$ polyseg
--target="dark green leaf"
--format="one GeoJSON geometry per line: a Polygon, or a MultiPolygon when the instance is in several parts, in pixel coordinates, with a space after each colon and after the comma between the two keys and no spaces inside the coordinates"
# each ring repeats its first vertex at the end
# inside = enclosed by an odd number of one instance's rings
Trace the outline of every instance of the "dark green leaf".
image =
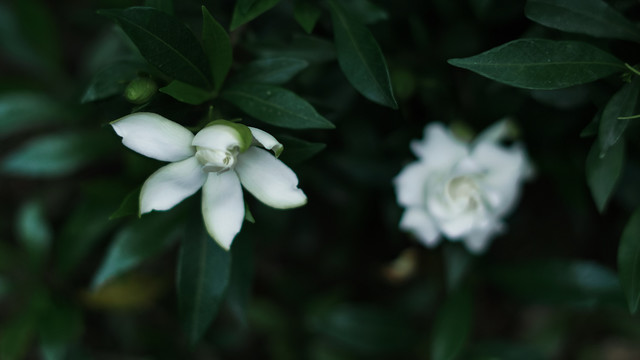
{"type": "Polygon", "coordinates": [[[128,84],[138,75],[138,71],[146,66],[135,62],[122,61],[109,66],[100,71],[93,77],[80,102],[85,103],[105,99],[112,96],[122,95],[128,84]]]}
{"type": "Polygon", "coordinates": [[[270,58],[253,61],[245,67],[233,78],[234,82],[249,82],[265,84],[283,84],[291,80],[294,76],[307,67],[309,63],[304,60],[292,58],[270,58]]]}
{"type": "Polygon", "coordinates": [[[310,34],[315,26],[321,14],[321,9],[314,3],[308,0],[296,0],[294,6],[294,17],[300,26],[304,29],[306,33],[310,34]]]}
{"type": "Polygon", "coordinates": [[[206,232],[200,216],[196,216],[197,221],[188,222],[186,237],[182,242],[180,250],[177,275],[178,302],[182,326],[192,346],[198,342],[215,317],[228,285],[231,268],[231,257],[230,253],[221,248],[206,232]]]}
{"type": "Polygon", "coordinates": [[[45,59],[48,66],[54,68],[58,67],[62,59],[61,46],[59,35],[59,27],[53,15],[46,4],[38,0],[13,1],[13,9],[17,12],[19,22],[22,26],[20,30],[31,47],[38,55],[40,59],[45,59]]]}
{"type": "Polygon", "coordinates": [[[384,9],[368,0],[350,0],[341,2],[348,12],[359,19],[361,23],[366,24],[372,24],[384,20],[388,19],[389,15],[384,9]]]}
{"type": "Polygon", "coordinates": [[[18,360],[23,359],[33,337],[37,326],[37,314],[24,311],[1,325],[0,326],[0,359],[7,360],[18,360]]]}
{"type": "Polygon", "coordinates": [[[294,35],[291,43],[281,44],[266,44],[259,42],[251,43],[250,49],[263,58],[294,58],[304,60],[310,63],[321,63],[333,60],[336,58],[334,43],[318,37],[303,35],[294,35]]]}
{"type": "Polygon", "coordinates": [[[618,251],[618,273],[621,285],[626,295],[629,311],[633,314],[637,311],[640,300],[640,209],[634,212],[626,226],[620,240],[618,251]]]}
{"type": "Polygon", "coordinates": [[[544,259],[537,261],[529,261],[512,264],[497,265],[490,268],[488,278],[500,288],[510,294],[527,301],[548,304],[559,304],[580,307],[593,307],[600,304],[623,305],[624,301],[618,278],[611,270],[592,262],[572,260],[568,261],[544,259]]]}
{"type": "Polygon", "coordinates": [[[389,73],[386,62],[376,40],[366,27],[353,18],[344,10],[340,4],[333,0],[329,0],[333,22],[334,38],[339,63],[342,71],[352,85],[366,98],[377,103],[396,109],[397,107],[390,81],[389,73]]]}
{"type": "Polygon", "coordinates": [[[531,344],[524,344],[493,341],[491,342],[486,342],[474,343],[470,352],[471,356],[467,357],[474,360],[544,360],[548,358],[543,349],[538,346],[531,344]]]}
{"type": "Polygon", "coordinates": [[[202,38],[204,51],[208,58],[211,68],[214,84],[214,89],[219,90],[223,83],[232,64],[232,50],[229,37],[226,31],[212,16],[204,6],[202,7],[203,21],[202,38]]]}
{"type": "Polygon", "coordinates": [[[619,39],[640,42],[640,29],[618,12],[602,0],[528,0],[525,9],[525,15],[530,19],[546,26],[568,32],[585,34],[597,37],[619,39]]]}
{"type": "Polygon", "coordinates": [[[63,360],[67,359],[72,343],[81,335],[82,329],[82,315],[78,309],[66,304],[55,304],[51,303],[47,308],[45,313],[40,316],[38,327],[40,334],[41,342],[40,347],[43,360],[63,360]]]}
{"type": "Polygon", "coordinates": [[[610,148],[620,140],[628,124],[629,119],[622,118],[637,115],[638,103],[638,98],[640,95],[640,79],[634,78],[632,82],[624,85],[620,90],[613,95],[607,103],[601,115],[598,136],[600,147],[600,156],[604,156],[610,148]]]}
{"type": "Polygon", "coordinates": [[[237,236],[232,245],[231,249],[232,259],[230,281],[228,289],[227,300],[230,309],[241,324],[247,325],[247,314],[253,282],[254,268],[254,244],[252,234],[247,229],[243,229],[243,231],[237,236]]]}
{"type": "Polygon", "coordinates": [[[237,84],[230,87],[221,93],[221,97],[233,104],[246,113],[260,120],[273,125],[289,128],[299,129],[308,128],[320,128],[329,129],[334,128],[333,124],[317,113],[315,109],[306,101],[290,91],[276,86],[257,84],[237,84]]]}
{"type": "Polygon", "coordinates": [[[38,268],[48,253],[53,237],[53,232],[46,218],[43,205],[40,201],[32,200],[27,202],[19,209],[17,217],[17,227],[16,232],[21,243],[27,251],[30,257],[33,266],[38,268]]]}
{"type": "Polygon", "coordinates": [[[37,177],[46,177],[65,176],[93,162],[109,153],[113,144],[105,132],[68,132],[48,135],[30,140],[5,158],[1,165],[2,172],[13,175],[37,177]]]}
{"type": "Polygon", "coordinates": [[[213,98],[213,92],[199,88],[180,81],[174,80],[168,85],[159,89],[160,92],[167,94],[179,101],[193,105],[199,105],[213,98]]]}
{"type": "Polygon", "coordinates": [[[146,214],[120,230],[115,236],[99,269],[92,281],[92,288],[96,289],[110,279],[123,273],[135,267],[147,259],[156,255],[174,243],[177,238],[178,232],[176,228],[176,215],[174,211],[146,214]]]}
{"type": "Polygon", "coordinates": [[[238,27],[252,20],[273,7],[281,1],[279,0],[238,0],[234,9],[230,27],[232,31],[238,27]]]}
{"type": "Polygon", "coordinates": [[[625,150],[624,141],[620,141],[608,149],[610,150],[603,157],[600,151],[600,147],[597,140],[593,145],[587,157],[586,164],[586,178],[593,197],[599,211],[602,213],[605,209],[609,199],[614,191],[624,166],[625,150]]]}
{"type": "Polygon", "coordinates": [[[452,360],[457,358],[466,345],[471,330],[472,314],[473,310],[472,305],[472,297],[469,289],[462,289],[454,292],[449,295],[441,309],[440,309],[436,318],[432,332],[431,355],[431,359],[436,360],[452,360]]]}
{"type": "Polygon", "coordinates": [[[205,55],[198,41],[190,30],[182,23],[173,17],[159,10],[153,8],[137,7],[133,7],[122,10],[118,9],[99,10],[99,14],[109,17],[118,23],[135,44],[148,62],[170,77],[192,85],[207,88],[211,88],[211,80],[210,69],[205,55]]]}
{"type": "Polygon", "coordinates": [[[141,188],[140,186],[132,191],[125,197],[116,211],[109,216],[109,220],[111,220],[130,215],[139,215],[139,199],[141,188]]]}
{"type": "Polygon", "coordinates": [[[327,144],[310,142],[293,137],[291,136],[284,135],[278,136],[278,140],[284,145],[284,150],[279,159],[290,165],[291,165],[300,163],[312,157],[322,151],[326,146],[327,144]]]}
{"type": "Polygon", "coordinates": [[[25,130],[40,126],[59,124],[61,119],[65,117],[63,106],[43,94],[31,93],[8,93],[0,95],[0,138],[6,137],[25,130]]]}
{"type": "Polygon", "coordinates": [[[145,6],[154,8],[164,12],[168,14],[173,15],[174,13],[174,7],[173,0],[145,0],[145,6]]]}
{"type": "Polygon", "coordinates": [[[622,62],[610,54],[586,43],[571,41],[556,41],[541,39],[519,39],[471,57],[458,59],[451,59],[447,61],[452,65],[470,70],[493,80],[517,87],[544,90],[558,89],[586,83],[626,70],[622,62]]]}

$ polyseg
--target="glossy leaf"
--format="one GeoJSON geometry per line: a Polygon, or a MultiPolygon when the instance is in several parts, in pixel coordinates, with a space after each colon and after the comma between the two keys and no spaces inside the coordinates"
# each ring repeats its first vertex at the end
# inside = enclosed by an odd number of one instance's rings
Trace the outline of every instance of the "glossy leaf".
{"type": "Polygon", "coordinates": [[[614,191],[624,167],[625,149],[624,141],[619,141],[608,150],[605,156],[601,156],[600,147],[597,140],[592,147],[587,157],[586,164],[586,173],[587,181],[598,210],[602,213],[605,209],[609,199],[614,191]]]}
{"type": "Polygon", "coordinates": [[[607,103],[600,118],[598,137],[600,145],[600,156],[604,156],[609,150],[613,146],[620,140],[630,120],[623,118],[637,115],[638,107],[638,98],[640,95],[640,80],[635,79],[630,83],[623,85],[621,89],[613,95],[607,103]]]}
{"type": "Polygon", "coordinates": [[[188,84],[180,81],[174,80],[168,85],[159,89],[159,91],[168,95],[179,101],[193,105],[199,105],[213,98],[213,93],[209,91],[188,84]]]}
{"type": "Polygon", "coordinates": [[[431,359],[436,360],[451,360],[456,359],[464,348],[471,332],[473,307],[472,309],[472,297],[469,289],[461,289],[450,294],[442,307],[439,311],[432,330],[431,359]]]}
{"type": "Polygon", "coordinates": [[[525,9],[525,15],[532,20],[549,27],[568,32],[590,35],[596,37],[626,40],[640,42],[640,28],[627,19],[603,0],[528,0],[525,9]]]}
{"type": "Polygon", "coordinates": [[[112,18],[121,27],[138,48],[140,52],[150,64],[156,67],[161,71],[174,79],[200,87],[211,88],[211,80],[210,69],[205,55],[197,39],[187,27],[176,19],[162,11],[153,8],[141,7],[132,7],[125,9],[116,9],[100,10],[99,14],[112,18]]]}
{"type": "Polygon", "coordinates": [[[293,38],[291,42],[283,44],[267,44],[259,42],[251,43],[251,50],[256,53],[259,57],[266,58],[294,58],[304,60],[312,64],[328,62],[336,59],[335,47],[333,43],[322,38],[313,36],[296,34],[293,38]]]}
{"type": "Polygon", "coordinates": [[[183,239],[180,250],[177,274],[178,304],[182,326],[192,346],[199,341],[215,317],[228,285],[231,268],[231,254],[222,248],[207,234],[199,216],[197,216],[198,221],[189,222],[185,239],[183,239]]]}
{"type": "Polygon", "coordinates": [[[1,171],[7,174],[19,176],[42,177],[54,177],[67,175],[87,165],[108,154],[114,144],[104,132],[65,132],[39,137],[31,140],[24,144],[6,157],[0,166],[1,171]]]}
{"type": "Polygon", "coordinates": [[[308,61],[292,58],[269,58],[254,61],[246,65],[234,78],[234,82],[249,82],[267,84],[283,84],[289,81],[297,74],[309,65],[308,61]]]}
{"type": "Polygon", "coordinates": [[[625,293],[629,310],[632,314],[636,313],[640,302],[640,210],[636,210],[631,217],[626,226],[622,235],[618,249],[617,259],[618,263],[618,273],[621,285],[625,293]]]}
{"type": "Polygon", "coordinates": [[[328,129],[335,128],[333,124],[317,113],[315,109],[305,100],[288,90],[276,86],[257,84],[237,84],[228,88],[220,96],[234,105],[246,113],[260,120],[275,126],[298,129],[311,128],[321,128],[328,129]]]}
{"type": "Polygon", "coordinates": [[[278,140],[284,145],[284,150],[282,154],[279,158],[284,162],[291,165],[301,163],[322,151],[326,146],[326,144],[306,141],[291,136],[284,135],[278,136],[278,140]]]}
{"type": "Polygon", "coordinates": [[[8,93],[0,95],[0,139],[22,131],[44,126],[61,124],[61,119],[65,119],[65,111],[62,105],[43,94],[27,92],[17,92],[15,93],[8,93]]]}
{"type": "Polygon", "coordinates": [[[333,0],[329,0],[333,21],[334,39],[339,63],[343,73],[352,85],[366,98],[382,105],[396,109],[397,105],[392,90],[387,64],[376,40],[366,27],[353,18],[344,9],[339,3],[333,0]]]}
{"type": "Polygon", "coordinates": [[[519,39],[468,58],[451,59],[447,61],[452,65],[473,71],[490,79],[509,85],[522,88],[547,90],[563,88],[586,83],[626,70],[622,62],[607,52],[586,43],[571,41],[557,41],[541,39],[519,39]]]}
{"type": "Polygon", "coordinates": [[[299,25],[304,29],[306,33],[310,34],[313,30],[321,14],[321,9],[317,5],[312,2],[308,0],[296,0],[294,4],[294,18],[299,25]]]}
{"type": "Polygon", "coordinates": [[[17,217],[17,227],[16,232],[21,243],[28,253],[31,259],[32,265],[36,267],[40,266],[48,253],[53,237],[53,231],[46,217],[42,201],[32,200],[27,202],[19,209],[17,217]]]}
{"type": "Polygon", "coordinates": [[[129,82],[136,78],[140,69],[144,68],[145,65],[133,62],[122,61],[107,67],[95,74],[86,90],[81,100],[82,103],[92,102],[105,99],[113,96],[122,95],[129,82]]]}
{"type": "Polygon", "coordinates": [[[203,49],[208,58],[211,68],[211,72],[213,77],[214,89],[219,90],[223,83],[232,64],[232,50],[228,34],[224,28],[218,23],[204,6],[202,6],[203,24],[202,35],[203,49]]]}
{"type": "Polygon", "coordinates": [[[233,31],[238,27],[252,20],[273,7],[278,4],[281,0],[238,0],[234,9],[231,22],[230,29],[233,31]]]}
{"type": "Polygon", "coordinates": [[[176,241],[177,237],[175,212],[148,213],[139,219],[133,221],[116,234],[99,269],[93,279],[92,288],[96,289],[112,278],[121,274],[135,267],[144,261],[158,254],[176,241]]]}

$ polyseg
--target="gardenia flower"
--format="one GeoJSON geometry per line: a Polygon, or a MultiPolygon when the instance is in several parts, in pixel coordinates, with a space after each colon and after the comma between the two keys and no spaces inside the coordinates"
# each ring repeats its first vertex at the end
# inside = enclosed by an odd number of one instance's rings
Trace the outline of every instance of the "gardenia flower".
{"type": "Polygon", "coordinates": [[[436,246],[442,234],[450,240],[458,241],[462,240],[470,251],[479,253],[485,250],[492,236],[504,230],[502,218],[513,209],[517,201],[522,183],[532,173],[525,150],[517,143],[507,147],[498,142],[507,135],[508,125],[507,121],[501,121],[481,133],[473,143],[469,144],[458,139],[440,123],[432,123],[425,128],[423,141],[412,141],[411,148],[418,160],[407,165],[394,180],[398,203],[406,208],[400,220],[400,228],[413,234],[428,247],[436,246]]]}
{"type": "Polygon", "coordinates": [[[262,130],[223,120],[217,120],[206,126],[195,135],[184,127],[157,114],[140,112],[126,116],[111,123],[116,133],[121,137],[124,145],[144,156],[171,163],[162,167],[150,176],[143,185],[140,194],[140,215],[155,210],[168,210],[202,188],[202,212],[208,233],[225,249],[229,249],[234,238],[241,228],[245,215],[242,186],[262,202],[274,208],[286,209],[305,205],[307,198],[303,191],[298,188],[298,178],[292,170],[277,158],[284,147],[272,136],[262,130]],[[276,156],[267,151],[272,150],[276,156]]]}

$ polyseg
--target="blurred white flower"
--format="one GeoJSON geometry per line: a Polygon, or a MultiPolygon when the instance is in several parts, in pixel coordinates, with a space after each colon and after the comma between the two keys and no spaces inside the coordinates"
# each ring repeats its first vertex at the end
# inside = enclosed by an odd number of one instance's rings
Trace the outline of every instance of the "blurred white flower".
{"type": "Polygon", "coordinates": [[[148,157],[171,163],[159,169],[148,178],[142,187],[140,195],[140,215],[155,210],[168,210],[202,188],[202,212],[208,233],[225,249],[229,249],[234,238],[241,228],[245,215],[242,186],[262,202],[272,207],[283,209],[305,205],[307,198],[303,191],[298,188],[298,179],[295,173],[276,157],[282,150],[282,145],[272,136],[262,130],[223,120],[213,121],[194,136],[192,132],[178,124],[154,113],[134,113],[111,123],[117,134],[122,137],[123,144],[133,150],[148,157]],[[276,156],[267,151],[272,150],[276,156]]]}
{"type": "Polygon", "coordinates": [[[475,253],[481,253],[486,249],[492,237],[504,229],[502,218],[513,209],[518,199],[522,183],[532,172],[525,150],[521,145],[517,143],[507,147],[500,144],[500,140],[507,136],[508,122],[500,121],[484,131],[470,144],[458,139],[440,123],[432,123],[425,128],[424,139],[412,141],[411,148],[418,160],[407,165],[394,180],[398,203],[406,208],[400,221],[400,228],[413,234],[428,247],[437,246],[442,235],[453,241],[463,241],[469,250],[475,253]]]}

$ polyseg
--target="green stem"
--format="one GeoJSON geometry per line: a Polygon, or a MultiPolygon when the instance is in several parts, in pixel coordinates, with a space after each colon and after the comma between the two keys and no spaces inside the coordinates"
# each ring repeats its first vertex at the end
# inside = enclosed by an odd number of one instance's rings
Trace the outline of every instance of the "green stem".
{"type": "Polygon", "coordinates": [[[625,63],[625,67],[626,67],[630,70],[635,74],[639,76],[640,76],[640,71],[629,65],[630,64],[625,63]]]}

